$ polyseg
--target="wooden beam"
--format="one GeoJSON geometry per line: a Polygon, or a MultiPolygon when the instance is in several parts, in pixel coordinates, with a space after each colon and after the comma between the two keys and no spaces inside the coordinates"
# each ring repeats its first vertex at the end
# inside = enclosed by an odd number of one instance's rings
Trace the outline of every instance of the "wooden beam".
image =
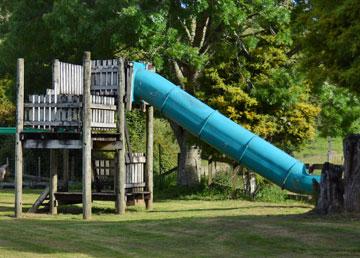
{"type": "Polygon", "coordinates": [[[49,192],[50,198],[50,214],[55,215],[57,214],[57,204],[55,196],[56,191],[57,193],[58,181],[58,151],[54,149],[53,149],[51,150],[50,151],[50,194],[49,192]]]}
{"type": "Polygon", "coordinates": [[[24,141],[24,148],[27,149],[80,149],[82,148],[82,144],[81,140],[43,140],[29,139],[24,141]]]}
{"type": "MultiPolygon", "coordinates": [[[[117,159],[115,173],[115,191],[116,197],[115,206],[117,214],[124,214],[126,209],[125,190],[125,178],[126,172],[125,157],[126,153],[125,152],[125,147],[123,143],[123,148],[116,151],[117,159]]],[[[125,87],[125,76],[124,61],[121,59],[119,59],[118,64],[118,99],[117,122],[117,129],[120,136],[120,142],[125,143],[125,107],[124,103],[125,87]]]]}
{"type": "Polygon", "coordinates": [[[82,130],[83,134],[83,138],[82,159],[83,163],[82,172],[82,183],[83,193],[82,197],[83,205],[83,219],[91,219],[92,212],[91,191],[91,148],[92,150],[91,141],[91,121],[92,117],[91,110],[91,94],[90,90],[91,86],[91,56],[90,52],[85,52],[83,62],[83,73],[84,71],[83,80],[84,80],[83,85],[83,126],[82,130]]]}
{"type": "Polygon", "coordinates": [[[64,149],[63,152],[63,191],[68,191],[69,183],[69,151],[68,149],[64,149]]]}
{"type": "Polygon", "coordinates": [[[151,193],[149,198],[145,200],[147,210],[148,209],[152,209],[153,205],[153,151],[154,131],[153,127],[154,119],[154,111],[152,106],[147,106],[147,114],[146,131],[147,135],[146,140],[147,147],[146,152],[146,179],[145,177],[147,191],[151,193]]]}
{"type": "Polygon", "coordinates": [[[24,124],[24,63],[24,59],[21,58],[17,60],[17,78],[16,82],[17,90],[17,98],[16,121],[16,125],[15,148],[15,186],[15,217],[19,219],[22,215],[22,206],[23,202],[22,197],[23,172],[23,147],[20,135],[22,133],[24,124]]]}

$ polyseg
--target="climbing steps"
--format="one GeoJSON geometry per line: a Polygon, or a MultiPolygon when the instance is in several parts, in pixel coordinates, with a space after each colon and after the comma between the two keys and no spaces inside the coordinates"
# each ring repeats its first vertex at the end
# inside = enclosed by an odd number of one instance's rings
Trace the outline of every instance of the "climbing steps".
{"type": "Polygon", "coordinates": [[[49,186],[45,188],[43,192],[37,199],[32,206],[28,211],[28,213],[35,213],[39,210],[42,205],[44,209],[49,209],[49,193],[50,191],[49,186]]]}

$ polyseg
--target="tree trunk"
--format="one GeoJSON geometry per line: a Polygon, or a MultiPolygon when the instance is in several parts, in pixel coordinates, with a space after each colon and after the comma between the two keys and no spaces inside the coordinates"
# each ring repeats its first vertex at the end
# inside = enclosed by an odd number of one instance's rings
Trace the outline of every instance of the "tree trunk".
{"type": "MultiPolygon", "coordinates": [[[[180,154],[178,158],[178,168],[177,181],[178,185],[189,186],[196,185],[200,183],[201,175],[201,148],[197,144],[190,142],[190,134],[181,127],[173,122],[169,122],[173,130],[180,148],[180,154]]],[[[187,91],[190,95],[195,95],[196,83],[198,77],[200,73],[190,65],[183,64],[179,64],[177,61],[173,60],[173,65],[176,77],[177,77],[178,83],[182,89],[187,91]],[[186,85],[184,84],[186,80],[186,85]]],[[[206,30],[207,24],[204,28],[205,32],[206,30]]]]}
{"type": "Polygon", "coordinates": [[[326,162],[323,166],[321,174],[321,178],[320,185],[315,187],[315,189],[319,189],[319,194],[315,210],[317,213],[324,214],[334,213],[341,212],[343,209],[344,200],[343,197],[344,190],[342,176],[343,170],[342,166],[333,164],[326,162]]]}
{"type": "Polygon", "coordinates": [[[171,123],[174,132],[178,143],[180,148],[180,152],[178,160],[178,168],[177,181],[178,185],[187,186],[191,186],[196,185],[200,183],[201,175],[201,151],[199,147],[195,144],[190,142],[189,136],[191,137],[189,133],[179,126],[173,123],[171,123]]]}
{"type": "Polygon", "coordinates": [[[346,211],[353,212],[360,212],[360,134],[350,135],[345,138],[343,146],[344,150],[344,189],[345,187],[344,194],[344,207],[346,211]]]}
{"type": "Polygon", "coordinates": [[[257,186],[256,183],[256,175],[248,169],[246,168],[244,168],[242,169],[243,173],[242,172],[243,179],[243,183],[244,191],[245,195],[251,198],[254,198],[255,196],[257,186]]]}

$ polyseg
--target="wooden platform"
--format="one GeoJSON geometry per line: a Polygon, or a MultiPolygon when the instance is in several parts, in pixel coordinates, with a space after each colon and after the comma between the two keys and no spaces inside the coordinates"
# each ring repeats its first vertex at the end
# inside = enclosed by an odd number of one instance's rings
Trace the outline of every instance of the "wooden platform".
{"type": "MultiPolygon", "coordinates": [[[[24,147],[27,149],[82,149],[82,134],[79,132],[50,132],[25,132],[21,133],[21,138],[24,142],[24,147]]],[[[119,133],[111,132],[106,133],[91,133],[92,145],[93,149],[97,150],[108,151],[115,151],[119,149],[123,148],[123,144],[119,141],[119,133]]]]}
{"type": "MultiPolygon", "coordinates": [[[[82,192],[55,192],[55,197],[59,205],[64,204],[77,204],[82,203],[82,192]]],[[[145,192],[127,193],[126,194],[127,204],[129,205],[133,205],[135,200],[148,200],[150,197],[150,192],[147,192],[143,191],[145,192]]],[[[116,196],[114,192],[93,192],[92,195],[92,201],[96,200],[105,201],[114,201],[116,200],[116,196]]]]}

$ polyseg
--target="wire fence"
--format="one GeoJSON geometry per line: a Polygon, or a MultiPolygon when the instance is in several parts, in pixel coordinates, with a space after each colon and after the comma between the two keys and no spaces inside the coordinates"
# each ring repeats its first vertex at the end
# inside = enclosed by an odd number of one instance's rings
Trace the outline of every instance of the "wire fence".
{"type": "Polygon", "coordinates": [[[326,162],[329,162],[335,164],[342,165],[344,161],[344,159],[343,154],[334,153],[329,155],[327,154],[308,155],[307,155],[299,159],[305,163],[310,164],[322,164],[326,162]]]}

